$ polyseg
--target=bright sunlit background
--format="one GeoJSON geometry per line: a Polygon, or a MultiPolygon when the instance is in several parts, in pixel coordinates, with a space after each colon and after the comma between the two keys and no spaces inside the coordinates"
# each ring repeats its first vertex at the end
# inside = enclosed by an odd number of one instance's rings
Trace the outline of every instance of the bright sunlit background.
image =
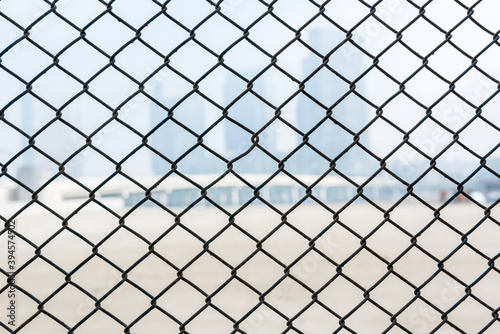
{"type": "MultiPolygon", "coordinates": [[[[500,96],[499,0],[442,0],[333,0],[322,3],[311,0],[173,0],[162,3],[152,0],[0,0],[0,219],[16,222],[18,249],[16,283],[33,295],[18,292],[18,323],[29,320],[21,333],[58,334],[77,328],[76,333],[122,333],[132,323],[132,333],[177,332],[226,334],[238,327],[246,333],[280,333],[292,322],[299,333],[341,332],[382,333],[396,322],[413,333],[428,333],[442,324],[442,333],[456,333],[447,319],[467,333],[478,332],[492,320],[491,334],[500,332],[498,318],[500,276],[493,260],[498,254],[499,227],[497,203],[500,197],[500,96]],[[116,316],[119,322],[94,305],[99,297],[100,307],[116,316]]],[[[0,306],[9,301],[5,289],[0,294],[0,306]]],[[[7,258],[0,254],[2,269],[7,258]]]]}

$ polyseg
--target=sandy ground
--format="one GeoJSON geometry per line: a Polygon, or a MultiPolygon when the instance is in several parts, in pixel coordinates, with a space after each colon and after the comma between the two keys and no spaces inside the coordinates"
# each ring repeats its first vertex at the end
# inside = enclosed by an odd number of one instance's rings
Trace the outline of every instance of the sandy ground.
{"type": "MultiPolygon", "coordinates": [[[[286,225],[271,233],[282,221],[282,215],[262,205],[249,207],[234,216],[234,225],[228,226],[229,216],[215,209],[196,208],[181,216],[177,227],[173,216],[157,208],[145,207],[126,215],[129,208],[115,207],[116,213],[125,216],[123,227],[119,228],[119,218],[92,203],[68,220],[73,233],[63,229],[54,239],[47,239],[61,228],[61,219],[39,207],[30,208],[18,217],[16,230],[40,248],[40,256],[35,256],[35,247],[16,237],[16,267],[25,266],[16,278],[16,283],[44,305],[37,309],[37,302],[16,289],[16,328],[33,315],[34,319],[19,332],[24,333],[51,334],[68,333],[66,329],[50,317],[55,316],[70,327],[78,325],[74,333],[123,333],[124,326],[132,324],[131,333],[179,333],[179,324],[155,308],[140,318],[151,305],[151,296],[157,297],[156,304],[184,325],[187,333],[231,333],[234,322],[220,314],[220,310],[239,323],[239,328],[247,333],[282,333],[287,327],[285,317],[291,318],[296,333],[333,333],[340,328],[339,317],[345,317],[345,325],[357,333],[381,333],[391,326],[391,315],[395,315],[396,322],[413,333],[429,333],[442,322],[438,309],[448,313],[448,320],[467,333],[477,333],[493,319],[491,310],[500,307],[500,273],[489,269],[488,259],[500,253],[500,227],[489,218],[473,229],[485,217],[482,208],[466,204],[452,204],[438,213],[449,226],[438,220],[425,229],[435,216],[433,211],[417,203],[404,203],[390,213],[390,218],[399,228],[388,222],[377,228],[384,219],[384,213],[365,203],[356,203],[341,212],[335,225],[332,213],[316,204],[303,205],[286,215],[286,225]],[[97,298],[103,298],[100,306],[121,321],[123,325],[94,307],[95,301],[78,289],[83,289],[97,298]],[[411,244],[411,236],[423,231],[416,240],[429,254],[425,254],[415,246],[399,257],[411,244]],[[461,243],[461,234],[470,232],[466,240],[487,258],[465,245],[449,256],[461,243]],[[444,269],[462,282],[441,271],[430,282],[426,282],[438,269],[438,261],[444,259],[444,269]],[[170,229],[169,233],[154,243],[154,252],[171,262],[169,264],[147,250],[149,245],[170,229]],[[80,238],[77,233],[98,246],[93,256],[92,246],[80,238]],[[297,261],[309,248],[309,241],[314,238],[315,248],[297,261]],[[468,297],[463,284],[474,284],[468,297]],[[388,271],[388,263],[396,261],[392,273],[388,271]],[[265,293],[264,304],[259,301],[259,293],[265,293]],[[366,238],[366,248],[361,248],[361,238],[366,238]],[[245,229],[254,239],[241,232],[237,227],[245,229]],[[215,256],[204,252],[204,244],[215,256]],[[256,240],[263,240],[259,252],[256,240]],[[312,296],[316,292],[318,302],[313,302],[312,296]],[[485,276],[475,284],[476,279],[486,272],[485,276]],[[116,264],[115,269],[103,259],[116,264]],[[230,267],[238,268],[232,276],[230,267]],[[245,318],[246,313],[255,308],[254,312],[245,318]],[[418,286],[420,299],[414,294],[418,286]],[[284,275],[285,266],[291,276],[284,275]],[[455,309],[451,307],[465,298],[455,309]],[[130,231],[140,234],[143,240],[130,231]]],[[[8,289],[0,294],[1,309],[0,322],[7,324],[8,289]]],[[[5,233],[1,238],[0,266],[6,269],[7,244],[5,233]]],[[[500,333],[500,324],[497,320],[485,333],[500,333]]],[[[436,333],[458,333],[448,323],[436,333]]],[[[58,212],[63,218],[76,207],[71,205],[58,212]]],[[[500,210],[493,209],[490,216],[500,219],[500,210]]],[[[405,333],[396,325],[388,333],[405,333]]],[[[349,333],[344,328],[337,333],[349,333]]],[[[9,332],[0,327],[0,333],[9,332]]],[[[283,213],[290,208],[281,207],[283,213]]]]}

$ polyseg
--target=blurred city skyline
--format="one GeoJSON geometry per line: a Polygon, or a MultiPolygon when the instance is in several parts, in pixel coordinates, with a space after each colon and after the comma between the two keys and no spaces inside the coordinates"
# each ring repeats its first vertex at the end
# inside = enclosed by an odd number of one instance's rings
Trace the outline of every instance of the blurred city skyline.
{"type": "MultiPolygon", "coordinates": [[[[108,13],[85,29],[86,39],[72,44],[79,32],[52,12],[30,29],[30,36],[44,51],[25,40],[2,54],[2,66],[16,73],[17,79],[4,70],[0,71],[0,87],[4,93],[0,101],[5,114],[0,131],[0,156],[3,164],[28,145],[28,138],[47,125],[35,138],[35,146],[60,163],[85,146],[85,138],[111,118],[115,109],[119,116],[91,137],[94,149],[86,147],[65,164],[66,171],[79,176],[111,175],[116,165],[96,151],[102,151],[117,163],[142,144],[142,138],[169,114],[150,98],[169,108],[174,107],[174,121],[168,120],[147,141],[173,161],[196,144],[198,135],[216,123],[225,108],[247,89],[247,81],[252,80],[252,90],[228,109],[228,116],[251,131],[258,131],[279,109],[281,118],[305,134],[327,112],[297,92],[305,79],[304,90],[328,108],[350,90],[348,83],[357,80],[354,91],[369,102],[363,101],[352,93],[331,111],[355,133],[377,116],[376,106],[382,106],[383,114],[393,125],[378,117],[360,137],[360,143],[380,158],[386,157],[403,139],[405,133],[426,117],[426,108],[432,107],[433,119],[427,118],[410,136],[410,142],[430,157],[439,156],[438,162],[450,175],[467,176],[479,163],[479,159],[456,143],[440,154],[453,140],[453,135],[443,125],[454,132],[473,119],[479,106],[498,90],[492,79],[500,73],[495,60],[499,52],[497,44],[484,50],[493,38],[468,22],[452,32],[456,49],[447,43],[439,47],[447,35],[421,18],[402,34],[402,41],[417,53],[429,58],[428,67],[417,72],[423,60],[398,43],[384,51],[396,38],[396,34],[372,17],[361,25],[355,26],[370,9],[357,1],[335,1],[325,6],[325,13],[335,24],[321,16],[304,26],[319,10],[308,1],[277,2],[272,9],[286,24],[268,15],[256,24],[252,23],[269,9],[257,1],[226,1],[221,4],[221,15],[215,14],[198,28],[198,23],[214,12],[207,1],[172,1],[167,7],[167,15],[158,15],[160,8],[156,3],[144,1],[138,7],[133,1],[121,0],[113,3],[113,11],[132,27],[141,30],[141,40],[127,44],[135,35],[133,30],[108,13]],[[33,82],[33,88],[28,94],[22,80],[29,82],[54,61],[48,54],[57,55],[58,63],[33,82]],[[478,55],[478,66],[492,77],[487,77],[471,66],[467,56],[478,55]],[[337,74],[323,68],[308,79],[322,65],[323,57],[335,49],[327,63],[337,74]],[[342,119],[343,104],[356,111],[357,117],[342,119]],[[435,104],[450,88],[442,78],[455,83],[454,92],[435,104]],[[405,92],[419,103],[402,94],[391,99],[401,88],[394,80],[404,82],[405,92]],[[249,27],[249,37],[230,47],[244,33],[239,29],[249,27]],[[178,140],[174,143],[161,136],[170,131],[178,140]],[[353,27],[352,42],[346,42],[346,32],[353,27]],[[170,53],[168,67],[163,66],[163,56],[170,53]],[[300,31],[300,41],[287,25],[300,31]],[[275,66],[270,66],[272,54],[277,54],[275,66]],[[90,83],[87,92],[78,81],[90,83]],[[195,39],[191,39],[189,29],[195,28],[195,39]],[[223,55],[224,66],[220,65],[217,55],[223,55]],[[115,62],[110,67],[106,54],[115,62]],[[363,75],[374,62],[378,65],[363,75]],[[136,90],[142,81],[145,89],[136,90]],[[246,80],[236,76],[234,70],[246,80]]],[[[251,147],[251,133],[225,118],[203,136],[203,144],[229,161],[251,147]]],[[[281,160],[302,142],[302,137],[281,121],[275,121],[259,135],[259,143],[281,160]]],[[[500,132],[478,118],[460,134],[460,142],[481,156],[489,154],[500,141],[500,132]]],[[[311,134],[310,142],[332,158],[352,142],[352,135],[326,122],[311,134]]],[[[143,147],[122,164],[123,170],[135,176],[161,175],[161,170],[170,171],[170,164],[143,147]]],[[[102,3],[74,0],[58,2],[58,11],[81,29],[106,10],[102,3]]],[[[385,0],[377,6],[378,15],[394,29],[401,29],[418,15],[417,9],[404,0],[385,0]]],[[[413,177],[429,166],[429,160],[408,145],[404,145],[387,160],[388,167],[413,177]]],[[[50,8],[42,1],[2,1],[0,9],[25,28],[50,8]]],[[[226,163],[199,146],[178,164],[189,173],[211,173],[226,170],[226,163]]],[[[426,7],[426,14],[443,29],[451,29],[467,15],[467,11],[456,4],[432,4],[426,7]]],[[[40,173],[56,174],[59,166],[36,150],[29,149],[8,165],[9,172],[15,174],[25,165],[33,164],[40,173]]],[[[355,145],[338,164],[338,169],[347,168],[352,175],[367,174],[377,168],[376,161],[355,145]]],[[[318,174],[328,168],[328,162],[315,153],[297,151],[286,164],[294,172],[318,174]]],[[[247,160],[241,159],[239,169],[248,172],[276,170],[278,163],[254,148],[247,160]],[[249,168],[248,160],[260,167],[249,168]]],[[[6,50],[24,32],[3,18],[0,25],[5,31],[0,40],[0,46],[6,50]]],[[[493,32],[496,24],[488,15],[499,5],[493,1],[485,1],[475,8],[474,14],[493,32]]],[[[492,98],[482,109],[482,114],[494,125],[500,124],[500,116],[493,111],[500,105],[498,98],[492,98]]],[[[488,156],[489,160],[500,155],[495,151],[488,156]]]]}

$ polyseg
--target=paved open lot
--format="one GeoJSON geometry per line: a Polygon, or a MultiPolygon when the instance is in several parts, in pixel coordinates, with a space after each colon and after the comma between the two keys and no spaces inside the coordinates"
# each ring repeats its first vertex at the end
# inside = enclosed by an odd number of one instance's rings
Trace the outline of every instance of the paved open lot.
{"type": "MultiPolygon", "coordinates": [[[[35,257],[35,248],[17,237],[17,267],[30,263],[16,278],[16,283],[40,301],[44,301],[43,311],[20,333],[56,334],[68,332],[47,314],[53,315],[71,327],[90,316],[74,333],[122,333],[124,327],[101,311],[94,312],[94,301],[79,289],[83,289],[97,298],[104,298],[100,306],[125,324],[130,324],[152,305],[150,296],[160,296],[155,303],[173,317],[186,324],[187,333],[231,333],[234,324],[215,310],[220,309],[234,319],[239,319],[260,303],[258,292],[266,293],[265,302],[238,326],[247,333],[282,333],[287,327],[285,317],[294,318],[293,327],[304,333],[333,333],[339,326],[339,319],[320,305],[326,306],[345,320],[345,325],[358,333],[381,333],[391,325],[391,316],[375,305],[396,316],[396,321],[413,333],[428,333],[441,322],[441,314],[427,303],[445,312],[467,295],[465,285],[473,284],[470,296],[448,314],[448,319],[467,333],[477,333],[492,319],[491,310],[500,307],[500,275],[495,269],[489,270],[488,259],[500,253],[500,227],[484,215],[484,210],[471,204],[455,203],[436,213],[418,203],[401,203],[384,224],[384,213],[365,203],[355,203],[335,217],[327,210],[315,204],[304,205],[284,216],[262,205],[249,207],[235,215],[233,225],[227,226],[231,218],[216,209],[196,208],[181,216],[176,227],[173,216],[157,208],[145,207],[126,215],[129,208],[115,206],[116,214],[125,215],[121,228],[118,218],[93,203],[69,219],[69,230],[64,230],[48,242],[48,238],[61,228],[61,219],[39,207],[28,208],[16,221],[16,230],[40,248],[40,257],[35,257]],[[154,254],[148,254],[148,242],[153,242],[169,229],[168,234],[154,244],[154,252],[171,262],[167,263],[154,254]],[[411,237],[422,231],[415,244],[426,250],[427,255],[415,246],[399,257],[411,244],[411,237]],[[462,234],[470,232],[466,239],[479,253],[465,245],[449,256],[462,242],[462,234]],[[444,270],[429,282],[425,283],[438,269],[438,261],[444,260],[444,270]],[[420,297],[401,313],[401,309],[414,298],[417,286],[420,297]],[[365,300],[364,292],[368,290],[369,297],[355,313],[349,313],[365,300]],[[314,237],[315,249],[303,256],[314,237]],[[311,302],[315,290],[318,301],[301,313],[311,302]],[[284,265],[295,279],[284,277],[284,265]],[[361,249],[361,238],[366,238],[366,248],[361,249]],[[95,257],[90,243],[98,245],[95,257]],[[393,273],[388,273],[388,263],[393,263],[393,273]],[[287,224],[270,234],[284,220],[287,224]],[[231,267],[237,267],[236,276],[231,274],[231,267]],[[475,284],[475,280],[486,272],[485,277],[475,284]],[[256,240],[263,241],[258,252],[256,240]],[[206,308],[207,295],[212,303],[206,308]],[[200,314],[192,320],[192,315],[201,310],[200,314]],[[204,246],[215,255],[204,252],[204,246]],[[123,275],[128,280],[119,284],[123,275]],[[281,311],[281,317],[272,308],[281,311]],[[48,261],[61,268],[56,269],[48,261]],[[114,233],[102,242],[115,229],[114,233]]],[[[154,309],[132,326],[131,333],[178,333],[180,326],[160,311],[154,309]]],[[[37,312],[37,303],[17,289],[16,327],[37,312]]],[[[4,251],[0,264],[5,268],[7,258],[6,239],[3,234],[1,246],[4,251]]],[[[450,325],[445,324],[437,333],[458,333],[450,325]]],[[[6,290],[0,296],[4,314],[8,300],[6,290]]],[[[64,218],[77,206],[69,206],[58,212],[64,218]]],[[[498,322],[485,332],[498,334],[500,327],[498,322]]],[[[493,209],[490,216],[500,218],[499,209],[493,209]]],[[[404,333],[395,326],[389,333],[404,333]]],[[[338,210],[340,205],[332,204],[331,209],[338,210]]],[[[279,207],[285,213],[288,207],[279,207]]],[[[6,315],[0,320],[6,323],[6,315]]]]}

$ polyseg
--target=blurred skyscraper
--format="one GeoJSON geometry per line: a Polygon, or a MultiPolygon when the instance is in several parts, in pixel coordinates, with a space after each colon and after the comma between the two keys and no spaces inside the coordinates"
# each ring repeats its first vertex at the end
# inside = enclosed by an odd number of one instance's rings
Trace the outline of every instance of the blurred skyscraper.
{"type": "MultiPolygon", "coordinates": [[[[328,119],[312,132],[309,136],[309,143],[330,158],[334,159],[353,143],[353,135],[346,131],[344,127],[356,133],[367,123],[367,109],[366,104],[352,93],[343,98],[350,89],[347,81],[351,81],[359,75],[362,64],[361,54],[352,53],[348,55],[338,50],[330,56],[328,64],[336,73],[326,67],[322,68],[305,83],[305,91],[313,97],[311,98],[303,94],[299,96],[297,115],[297,127],[306,134],[323,119],[327,113],[328,108],[333,108],[331,117],[341,124],[338,125],[328,119]]],[[[336,168],[351,175],[361,175],[366,173],[367,167],[366,154],[358,147],[353,147],[336,161],[336,168]]],[[[308,174],[325,173],[325,160],[311,149],[304,147],[298,154],[295,166],[296,172],[308,174]]],[[[316,29],[311,32],[310,39],[310,45],[325,55],[337,46],[342,40],[331,32],[326,30],[316,29]]],[[[312,73],[321,65],[323,59],[311,53],[305,60],[303,64],[304,77],[308,77],[312,73]]],[[[358,89],[361,83],[356,83],[358,89]]]]}
{"type": "MultiPolygon", "coordinates": [[[[21,157],[21,165],[17,171],[17,179],[33,190],[37,190],[39,185],[40,171],[35,162],[34,149],[29,149],[21,157]]],[[[21,100],[21,111],[22,123],[25,133],[32,134],[34,130],[34,118],[33,103],[31,99],[25,98],[21,100]]],[[[16,199],[24,200],[31,198],[31,194],[18,187],[15,194],[16,199]]]]}
{"type": "MultiPolygon", "coordinates": [[[[239,125],[228,120],[225,124],[225,145],[226,155],[233,158],[247,151],[252,145],[252,134],[258,132],[270,119],[269,111],[267,106],[250,92],[248,92],[229,107],[228,112],[228,116],[233,120],[239,123],[239,125]],[[251,133],[242,128],[244,127],[252,132],[251,133]]],[[[277,164],[257,148],[254,148],[251,152],[238,163],[237,172],[248,173],[267,173],[272,171],[277,164]]],[[[224,101],[226,106],[233,103],[234,99],[246,90],[246,82],[235,76],[228,76],[224,88],[224,101]]],[[[259,135],[259,143],[271,150],[274,143],[265,141],[266,137],[263,133],[259,135]]],[[[241,73],[247,78],[253,78],[249,73],[241,73]]]]}
{"type": "MultiPolygon", "coordinates": [[[[164,122],[168,115],[168,111],[151,101],[151,129],[161,123],[161,125],[151,136],[149,141],[151,146],[164,156],[172,161],[176,161],[178,159],[197,144],[197,136],[201,133],[205,119],[204,104],[202,100],[193,95],[184,100],[182,96],[170,97],[164,97],[161,85],[158,87],[155,95],[164,106],[172,110],[174,116],[164,122]]],[[[201,147],[197,147],[176,163],[177,167],[180,172],[193,174],[214,172],[215,166],[206,165],[206,151],[201,147]]],[[[157,175],[163,175],[171,170],[171,164],[158,154],[152,153],[152,165],[153,173],[157,175]]]]}

